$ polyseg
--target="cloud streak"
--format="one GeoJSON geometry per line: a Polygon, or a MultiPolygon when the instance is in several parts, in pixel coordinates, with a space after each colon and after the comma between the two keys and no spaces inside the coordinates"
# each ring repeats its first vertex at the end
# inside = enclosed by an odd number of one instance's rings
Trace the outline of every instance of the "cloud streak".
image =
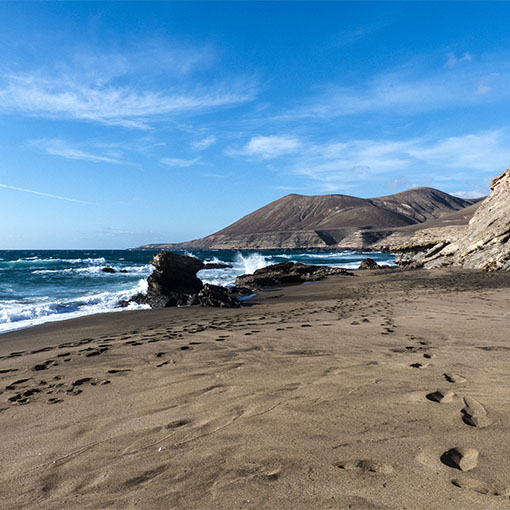
{"type": "Polygon", "coordinates": [[[492,57],[485,61],[474,61],[470,53],[458,58],[453,54],[449,55],[450,63],[444,66],[423,70],[416,64],[410,63],[402,68],[376,75],[354,87],[344,83],[339,79],[333,82],[316,86],[317,92],[301,102],[299,106],[291,107],[268,118],[275,121],[293,121],[304,119],[321,121],[335,118],[376,113],[407,116],[432,111],[470,107],[500,101],[507,101],[510,97],[510,90],[507,85],[510,79],[510,69],[505,58],[492,57]]]}
{"type": "Polygon", "coordinates": [[[167,166],[174,167],[183,168],[187,168],[192,166],[199,162],[200,158],[195,158],[190,160],[186,159],[165,157],[160,159],[160,162],[167,166]]]}
{"type": "Polygon", "coordinates": [[[273,135],[271,136],[258,136],[252,137],[241,149],[228,149],[227,154],[235,156],[241,156],[258,159],[271,159],[290,154],[296,153],[301,146],[300,140],[290,136],[273,135]]]}
{"type": "Polygon", "coordinates": [[[27,74],[4,76],[0,91],[0,113],[19,113],[34,116],[92,121],[108,125],[116,125],[131,128],[149,128],[149,122],[169,115],[194,112],[236,105],[253,100],[255,96],[255,87],[244,88],[220,85],[207,87],[196,87],[188,92],[153,90],[140,90],[127,86],[116,86],[112,84],[83,83],[79,80],[61,78],[53,79],[27,74]]]}
{"type": "Polygon", "coordinates": [[[96,205],[92,202],[86,201],[65,197],[37,191],[3,184],[0,184],[0,188],[8,189],[27,193],[45,197],[55,199],[71,202],[84,204],[91,205],[96,205]]]}
{"type": "Polygon", "coordinates": [[[50,155],[61,157],[68,159],[89,161],[95,163],[127,164],[126,162],[119,158],[103,154],[97,154],[85,151],[59,139],[40,139],[31,141],[30,145],[34,146],[50,155]]]}

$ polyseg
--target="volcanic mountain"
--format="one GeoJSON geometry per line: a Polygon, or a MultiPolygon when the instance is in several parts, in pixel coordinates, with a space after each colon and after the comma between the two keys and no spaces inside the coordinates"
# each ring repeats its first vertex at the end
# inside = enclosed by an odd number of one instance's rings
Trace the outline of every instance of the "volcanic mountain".
{"type": "Polygon", "coordinates": [[[204,238],[182,243],[144,245],[144,249],[293,249],[334,247],[358,249],[367,248],[396,231],[406,230],[413,231],[430,226],[466,224],[474,213],[481,199],[462,199],[432,188],[420,187],[391,195],[368,199],[344,195],[325,195],[309,196],[294,194],[287,195],[249,214],[227,227],[204,238]]]}

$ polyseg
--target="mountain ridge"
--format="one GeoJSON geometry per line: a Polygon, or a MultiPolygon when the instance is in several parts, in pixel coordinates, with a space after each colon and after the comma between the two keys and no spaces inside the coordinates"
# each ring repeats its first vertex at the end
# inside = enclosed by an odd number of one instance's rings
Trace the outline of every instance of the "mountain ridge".
{"type": "Polygon", "coordinates": [[[339,194],[317,195],[288,194],[246,215],[221,230],[202,238],[180,243],[145,244],[142,249],[287,249],[338,247],[365,249],[396,231],[409,229],[413,231],[429,222],[441,223],[449,215],[455,215],[450,221],[460,225],[468,221],[472,214],[463,215],[458,212],[475,206],[481,199],[465,199],[428,187],[417,187],[394,194],[370,198],[362,198],[339,194]]]}

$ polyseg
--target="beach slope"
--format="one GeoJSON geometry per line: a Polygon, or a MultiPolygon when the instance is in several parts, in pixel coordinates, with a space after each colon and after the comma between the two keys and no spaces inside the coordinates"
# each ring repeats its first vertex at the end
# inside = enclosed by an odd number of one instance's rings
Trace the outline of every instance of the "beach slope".
{"type": "Polygon", "coordinates": [[[510,274],[454,270],[408,271],[394,270],[360,271],[357,277],[332,276],[322,282],[264,292],[240,309],[179,308],[112,313],[44,325],[0,336],[0,459],[0,508],[9,509],[311,509],[453,509],[466,508],[501,509],[510,506],[510,413],[509,384],[510,274]]]}

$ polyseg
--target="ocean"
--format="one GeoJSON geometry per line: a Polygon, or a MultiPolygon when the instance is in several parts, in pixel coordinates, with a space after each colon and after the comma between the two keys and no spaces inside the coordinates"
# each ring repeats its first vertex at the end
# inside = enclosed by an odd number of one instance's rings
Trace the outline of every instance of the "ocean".
{"type": "MultiPolygon", "coordinates": [[[[126,308],[119,308],[117,303],[147,289],[147,278],[152,271],[149,261],[157,251],[135,250],[0,250],[0,333],[33,326],[47,322],[98,313],[140,308],[145,306],[133,304],[126,308]],[[113,268],[116,273],[106,273],[101,270],[106,267],[113,268]]],[[[387,253],[362,253],[346,251],[245,251],[215,250],[211,251],[179,251],[178,253],[195,256],[207,263],[222,263],[231,264],[233,268],[204,270],[197,273],[204,283],[227,286],[234,285],[236,276],[253,272],[257,269],[280,262],[289,261],[357,269],[361,260],[368,256],[382,264],[394,265],[393,256],[387,253]]]]}

